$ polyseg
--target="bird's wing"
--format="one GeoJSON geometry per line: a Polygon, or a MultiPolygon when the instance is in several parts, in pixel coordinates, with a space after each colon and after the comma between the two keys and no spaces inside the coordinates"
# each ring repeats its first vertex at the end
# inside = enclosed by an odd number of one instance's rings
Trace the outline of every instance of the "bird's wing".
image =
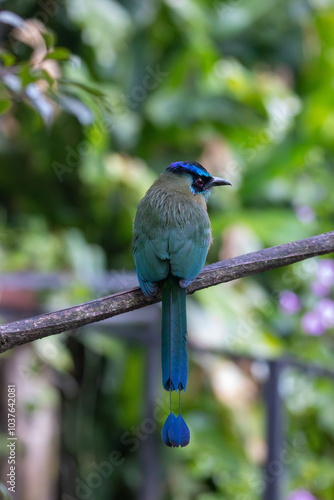
{"type": "Polygon", "coordinates": [[[209,219],[206,211],[202,205],[196,203],[185,226],[172,228],[170,232],[169,243],[169,248],[171,271],[172,275],[179,277],[182,281],[181,286],[186,287],[190,282],[194,280],[204,266],[211,239],[211,232],[209,219]]]}
{"type": "Polygon", "coordinates": [[[154,218],[151,212],[149,220],[142,211],[146,210],[143,206],[138,208],[137,216],[134,223],[133,236],[133,252],[138,279],[141,287],[145,295],[150,296],[157,290],[157,282],[166,278],[169,272],[168,234],[163,230],[159,221],[154,218]]]}
{"type": "Polygon", "coordinates": [[[176,216],[173,211],[173,206],[168,207],[165,203],[164,211],[153,210],[148,200],[144,198],[138,207],[133,229],[133,252],[139,283],[145,295],[150,296],[158,289],[158,282],[166,278],[169,273],[179,278],[181,287],[185,287],[196,278],[204,265],[211,239],[210,223],[207,212],[200,203],[193,201],[186,207],[184,206],[185,200],[182,200],[182,213],[178,212],[176,216]]]}

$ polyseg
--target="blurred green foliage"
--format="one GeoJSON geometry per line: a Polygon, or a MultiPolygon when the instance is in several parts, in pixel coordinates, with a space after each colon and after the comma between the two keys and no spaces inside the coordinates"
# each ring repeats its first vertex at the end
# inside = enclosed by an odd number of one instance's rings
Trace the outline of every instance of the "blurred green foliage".
{"type": "MultiPolygon", "coordinates": [[[[71,287],[44,295],[44,303],[54,309],[92,298],[86,279],[110,270],[134,270],[131,252],[131,228],[137,204],[155,177],[172,161],[195,159],[232,182],[233,187],[213,194],[209,207],[214,239],[208,262],[332,230],[334,215],[333,162],[334,142],[334,3],[330,0],[217,0],[208,3],[201,0],[111,1],[68,0],[43,2],[11,0],[1,6],[32,22],[29,29],[40,35],[32,44],[21,36],[19,27],[1,24],[0,107],[0,246],[2,271],[72,271],[74,278],[71,287]]],[[[142,421],[145,384],[145,351],[92,328],[77,336],[48,339],[57,355],[47,356],[38,342],[34,348],[32,365],[37,372],[50,365],[80,389],[71,400],[63,390],[63,459],[73,476],[83,479],[113,450],[121,452],[124,461],[93,495],[98,500],[114,497],[135,498],[141,481],[140,452],[122,441],[122,435],[142,421]]],[[[191,446],[182,450],[160,450],[164,498],[205,500],[232,498],[239,500],[259,500],[264,484],[259,468],[264,458],[264,419],[258,380],[244,369],[218,357],[191,356],[190,381],[184,404],[192,434],[191,446]],[[220,373],[236,391],[232,398],[220,380],[220,373]]],[[[307,335],[301,328],[301,317],[316,301],[311,289],[317,273],[316,263],[312,261],[201,292],[189,301],[189,332],[195,343],[205,340],[212,346],[264,356],[293,355],[328,367],[332,367],[333,327],[320,337],[307,335]],[[279,293],[287,289],[299,295],[303,310],[286,316],[278,308],[279,293]]],[[[296,451],[292,463],[285,469],[286,491],[303,488],[311,491],[318,500],[330,500],[334,497],[333,458],[333,383],[288,371],[284,376],[282,394],[286,403],[289,444],[300,438],[304,448],[296,451]]]]}

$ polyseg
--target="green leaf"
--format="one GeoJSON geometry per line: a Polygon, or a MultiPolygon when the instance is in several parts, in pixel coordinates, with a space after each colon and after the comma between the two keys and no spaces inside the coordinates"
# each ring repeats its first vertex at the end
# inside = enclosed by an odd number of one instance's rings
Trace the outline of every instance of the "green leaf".
{"type": "Polygon", "coordinates": [[[11,101],[7,100],[0,100],[0,114],[1,114],[8,110],[11,104],[11,101]]]}
{"type": "Polygon", "coordinates": [[[65,61],[70,59],[71,54],[70,50],[64,47],[57,47],[57,48],[48,53],[45,59],[50,59],[62,61],[65,61]]]}
{"type": "Polygon", "coordinates": [[[56,42],[56,36],[54,32],[50,30],[45,31],[47,32],[42,33],[42,36],[48,49],[49,50],[53,48],[56,42]]]}
{"type": "Polygon", "coordinates": [[[40,78],[41,78],[47,81],[51,87],[54,84],[55,80],[46,70],[42,70],[39,72],[40,78]]]}
{"type": "Polygon", "coordinates": [[[32,74],[31,68],[28,64],[24,64],[20,66],[19,67],[18,76],[21,78],[22,86],[25,87],[30,83],[32,83],[39,79],[39,76],[36,74],[32,74]]]}
{"type": "Polygon", "coordinates": [[[0,52],[0,58],[4,66],[9,67],[7,66],[11,66],[15,63],[16,59],[15,55],[10,52],[6,50],[2,49],[0,52]]]}
{"type": "Polygon", "coordinates": [[[74,86],[88,93],[97,97],[105,97],[105,94],[99,90],[92,87],[83,83],[75,81],[65,78],[61,78],[57,81],[65,86],[68,85],[74,86]]]}

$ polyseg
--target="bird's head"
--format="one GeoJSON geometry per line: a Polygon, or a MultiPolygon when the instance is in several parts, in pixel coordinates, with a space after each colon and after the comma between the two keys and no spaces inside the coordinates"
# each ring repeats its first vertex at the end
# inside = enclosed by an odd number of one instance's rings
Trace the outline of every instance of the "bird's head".
{"type": "Polygon", "coordinates": [[[171,164],[166,168],[166,172],[169,172],[182,177],[188,179],[191,192],[194,196],[198,194],[202,194],[206,197],[208,196],[212,187],[216,186],[227,185],[231,185],[230,181],[217,177],[213,177],[202,165],[197,162],[178,161],[171,164]]]}

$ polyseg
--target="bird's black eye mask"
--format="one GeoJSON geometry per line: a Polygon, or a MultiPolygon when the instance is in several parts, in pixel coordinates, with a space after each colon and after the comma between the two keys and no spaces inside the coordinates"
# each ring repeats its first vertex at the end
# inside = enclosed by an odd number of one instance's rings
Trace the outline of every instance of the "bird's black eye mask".
{"type": "Polygon", "coordinates": [[[208,187],[212,178],[213,177],[203,176],[193,176],[193,182],[191,186],[191,190],[194,195],[201,193],[203,193],[208,187]]]}
{"type": "Polygon", "coordinates": [[[191,191],[194,195],[205,192],[209,187],[212,180],[212,176],[210,174],[203,166],[196,162],[185,162],[175,162],[168,166],[166,170],[168,172],[172,172],[179,175],[183,174],[187,174],[191,176],[193,180],[191,186],[191,191]]]}

